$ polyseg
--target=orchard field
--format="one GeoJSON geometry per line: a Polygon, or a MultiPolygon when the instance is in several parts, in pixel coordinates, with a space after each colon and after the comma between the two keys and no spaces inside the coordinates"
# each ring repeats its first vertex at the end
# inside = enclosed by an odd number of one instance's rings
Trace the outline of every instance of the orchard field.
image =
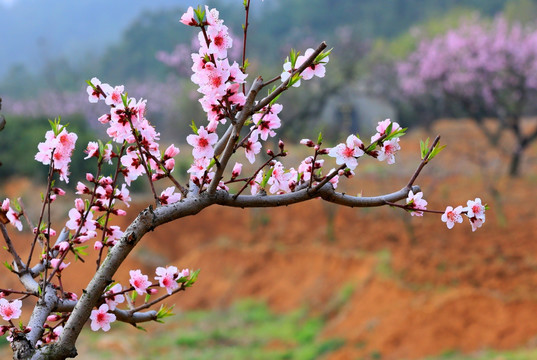
{"type": "MultiPolygon", "coordinates": [[[[370,196],[399,189],[405,184],[419,162],[419,140],[442,134],[442,143],[448,146],[425,170],[419,181],[431,209],[441,209],[445,203],[456,204],[480,196],[490,207],[485,225],[473,234],[467,222],[449,231],[435,214],[427,214],[422,218],[412,217],[400,209],[361,209],[340,208],[315,201],[277,209],[247,209],[211,208],[194,217],[188,217],[159,228],[145,238],[132,256],[124,263],[114,280],[127,281],[129,269],[138,268],[150,272],[161,262],[202,270],[196,287],[173,298],[176,316],[168,318],[165,325],[147,325],[148,333],[123,325],[113,326],[111,334],[87,332],[80,340],[81,359],[129,358],[134,359],[338,359],[537,359],[537,322],[533,321],[537,308],[537,218],[533,209],[537,182],[537,145],[529,149],[523,163],[523,174],[518,178],[507,178],[502,147],[511,140],[506,137],[498,150],[489,147],[472,121],[444,120],[435,123],[430,133],[415,129],[401,139],[402,150],[397,159],[401,166],[396,169],[370,159],[363,159],[355,178],[341,183],[349,193],[370,196]]],[[[24,179],[17,179],[2,187],[7,196],[20,195],[33,212],[35,185],[24,179]]],[[[65,272],[64,284],[84,284],[89,274],[78,271],[65,272]]],[[[4,341],[2,357],[11,352],[4,341]]],[[[524,125],[535,126],[535,119],[528,119],[524,125]]],[[[301,148],[291,151],[299,160],[301,148]]],[[[90,253],[85,262],[95,262],[90,253]]],[[[28,241],[19,234],[16,241],[28,241]]]]}

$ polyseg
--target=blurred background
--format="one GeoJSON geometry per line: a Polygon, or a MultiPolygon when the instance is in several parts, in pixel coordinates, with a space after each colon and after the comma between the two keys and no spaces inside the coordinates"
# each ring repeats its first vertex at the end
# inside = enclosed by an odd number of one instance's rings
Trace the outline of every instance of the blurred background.
{"type": "MultiPolygon", "coordinates": [[[[436,214],[417,219],[398,209],[346,209],[316,201],[281,209],[208,209],[198,215],[163,226],[145,237],[135,254],[123,266],[115,280],[127,283],[129,269],[140,268],[147,274],[165,263],[202,270],[196,287],[174,297],[176,315],[162,324],[147,324],[147,333],[117,323],[110,334],[84,332],[79,344],[80,359],[427,359],[537,359],[537,218],[533,209],[537,182],[537,0],[371,0],[349,1],[311,0],[252,0],[247,52],[249,80],[260,74],[267,80],[279,74],[291,47],[303,52],[325,40],[333,49],[325,78],[309,81],[282,96],[282,127],[278,133],[291,151],[283,164],[296,167],[309,153],[307,148],[290,145],[303,138],[314,138],[322,130],[327,147],[343,141],[349,133],[359,133],[365,141],[374,133],[377,122],[389,118],[409,128],[394,166],[363,158],[353,179],[339,181],[343,192],[371,196],[394,191],[404,186],[420,162],[419,141],[439,134],[447,147],[425,170],[418,180],[431,209],[441,210],[479,197],[490,206],[484,227],[473,233],[467,222],[449,231],[436,214]]],[[[192,119],[199,125],[205,120],[195,86],[190,82],[191,52],[196,51],[196,30],[178,23],[187,6],[202,2],[171,0],[135,1],[0,0],[0,108],[8,123],[0,135],[0,198],[21,196],[30,214],[37,217],[39,202],[35,189],[43,189],[47,169],[33,160],[37,147],[49,125],[47,120],[60,116],[80,136],[71,167],[71,188],[95,165],[82,159],[86,142],[104,134],[96,119],[107,109],[87,103],[86,81],[95,76],[112,85],[124,84],[130,96],[148,99],[148,117],[161,134],[163,144],[175,143],[182,149],[175,172],[180,178],[190,166],[190,149],[185,141],[192,119]]],[[[217,9],[235,37],[230,59],[240,61],[244,13],[241,0],[204,1],[217,9]]],[[[119,224],[124,228],[149,201],[144,183],[133,186],[135,203],[119,224]]],[[[64,272],[65,282],[77,290],[87,279],[88,270],[64,272]]],[[[65,218],[72,199],[57,205],[57,222],[65,218]]],[[[22,248],[28,244],[28,233],[15,234],[22,248]]],[[[8,344],[2,339],[1,351],[9,354],[8,344]]]]}

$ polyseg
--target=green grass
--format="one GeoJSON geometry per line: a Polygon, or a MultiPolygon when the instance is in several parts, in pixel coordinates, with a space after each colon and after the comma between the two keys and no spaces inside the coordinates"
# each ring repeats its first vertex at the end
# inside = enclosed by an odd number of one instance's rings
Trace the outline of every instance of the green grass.
{"type": "Polygon", "coordinates": [[[517,349],[519,350],[502,351],[486,350],[477,352],[472,354],[468,354],[464,355],[457,351],[450,350],[441,355],[433,357],[428,357],[422,360],[532,360],[537,359],[537,349],[517,349]]]}
{"type": "Polygon", "coordinates": [[[148,332],[132,332],[126,324],[115,324],[115,329],[109,334],[85,331],[80,338],[84,343],[84,349],[80,348],[83,359],[114,359],[120,356],[140,360],[179,359],[186,360],[223,359],[281,360],[290,359],[305,360],[322,359],[324,355],[334,351],[344,345],[344,341],[340,339],[321,339],[319,335],[325,324],[321,316],[313,316],[303,309],[283,314],[275,314],[263,303],[251,300],[243,300],[226,309],[220,310],[187,312],[169,319],[164,325],[152,324],[146,325],[148,332]],[[121,351],[114,353],[115,349],[110,349],[109,341],[121,351]],[[91,354],[86,353],[89,348],[91,354]]]}

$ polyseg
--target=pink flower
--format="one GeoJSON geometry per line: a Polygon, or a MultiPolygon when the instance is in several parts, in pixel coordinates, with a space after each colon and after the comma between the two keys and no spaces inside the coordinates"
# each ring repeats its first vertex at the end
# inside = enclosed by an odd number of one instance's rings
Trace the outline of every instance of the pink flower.
{"type": "Polygon", "coordinates": [[[109,93],[107,95],[105,102],[108,105],[112,105],[116,106],[124,104],[123,103],[122,95],[124,91],[124,87],[122,84],[121,86],[117,86],[109,93]]]}
{"type": "Polygon", "coordinates": [[[191,5],[187,10],[182,16],[180,20],[180,22],[186,25],[191,26],[196,26],[199,24],[198,23],[195,18],[194,13],[193,7],[191,5]]]}
{"type": "Polygon", "coordinates": [[[259,153],[261,149],[261,144],[258,140],[257,135],[252,134],[248,140],[243,145],[245,149],[245,156],[252,165],[255,161],[255,155],[259,153]]]}
{"type": "Polygon", "coordinates": [[[234,166],[232,171],[231,178],[234,179],[240,175],[242,168],[242,164],[238,162],[236,162],[234,166]]]}
{"type": "Polygon", "coordinates": [[[131,270],[129,271],[130,279],[130,283],[135,289],[139,296],[140,295],[145,295],[147,289],[151,284],[152,283],[148,281],[148,276],[141,273],[141,270],[131,270]]]}
{"type": "Polygon", "coordinates": [[[10,206],[10,202],[9,198],[5,198],[7,199],[3,200],[1,207],[1,209],[5,212],[9,211],[10,206]]]}
{"type": "Polygon", "coordinates": [[[108,313],[110,307],[106,304],[102,304],[98,310],[92,310],[90,317],[91,323],[91,331],[97,331],[101,329],[106,332],[106,331],[110,330],[110,323],[115,321],[116,317],[114,314],[108,313]]]}
{"type": "Polygon", "coordinates": [[[21,310],[22,304],[21,300],[15,300],[11,302],[10,302],[4,298],[0,298],[0,315],[5,321],[9,321],[12,319],[18,319],[20,316],[22,311],[21,310]]]}
{"type": "Polygon", "coordinates": [[[11,224],[20,231],[22,231],[23,226],[21,220],[20,221],[21,213],[15,211],[10,207],[9,207],[6,215],[11,224]]]}
{"type": "Polygon", "coordinates": [[[377,158],[380,161],[384,161],[385,159],[388,164],[394,164],[395,162],[395,153],[399,150],[400,150],[399,140],[400,139],[396,138],[388,141],[384,141],[382,147],[379,151],[377,158]]]}
{"type": "Polygon", "coordinates": [[[207,34],[211,42],[208,49],[208,54],[214,54],[216,58],[222,59],[227,57],[227,49],[232,47],[232,39],[229,35],[227,26],[223,25],[217,26],[209,26],[207,29],[207,34]]]}
{"type": "Polygon", "coordinates": [[[172,144],[165,150],[164,155],[165,158],[172,158],[179,154],[180,152],[179,148],[176,147],[172,144]]]}
{"type": "MultiPolygon", "coordinates": [[[[304,80],[308,80],[316,76],[321,78],[325,76],[325,64],[329,62],[329,58],[327,55],[322,61],[322,63],[314,64],[307,67],[301,74],[304,80]]],[[[314,51],[314,49],[310,48],[305,51],[304,55],[302,55],[297,58],[297,66],[304,63],[306,59],[310,57],[314,51]]]]}
{"type": "MultiPolygon", "coordinates": [[[[292,73],[295,69],[292,68],[291,63],[292,62],[287,62],[283,64],[283,71],[280,76],[282,82],[284,82],[290,79],[292,73]]],[[[299,80],[293,84],[293,87],[299,87],[301,83],[301,81],[299,80]]]]}
{"type": "Polygon", "coordinates": [[[215,133],[208,133],[203,126],[198,129],[198,135],[190,134],[192,135],[187,136],[187,141],[190,145],[194,147],[192,153],[195,159],[205,157],[211,159],[214,155],[214,150],[212,146],[218,141],[218,135],[215,133]]]}
{"type": "Polygon", "coordinates": [[[124,302],[125,301],[125,297],[121,294],[113,296],[109,296],[113,294],[122,292],[122,288],[121,284],[117,283],[104,294],[110,297],[105,297],[105,301],[109,308],[109,310],[114,311],[112,310],[116,309],[117,305],[124,302]]]}
{"type": "Polygon", "coordinates": [[[461,213],[463,210],[462,206],[459,206],[454,209],[450,206],[447,206],[445,213],[441,216],[441,220],[446,223],[448,229],[452,229],[455,223],[462,223],[463,219],[461,215],[461,213]]]}
{"type": "Polygon", "coordinates": [[[485,223],[485,207],[482,203],[480,198],[477,198],[473,201],[469,200],[468,199],[466,211],[467,209],[467,216],[470,218],[475,218],[481,220],[485,223]]]}
{"type": "Polygon", "coordinates": [[[254,195],[258,194],[261,189],[261,186],[260,186],[263,180],[263,173],[260,171],[259,171],[256,176],[253,180],[249,182],[249,184],[251,188],[251,194],[254,195]]]}
{"type": "Polygon", "coordinates": [[[328,155],[336,158],[336,163],[339,165],[345,164],[349,169],[354,170],[358,164],[357,158],[364,154],[362,141],[354,135],[349,135],[347,139],[345,144],[340,144],[333,148],[329,151],[328,155]]]}
{"type": "Polygon", "coordinates": [[[173,266],[167,266],[166,268],[162,267],[157,267],[156,272],[157,277],[154,278],[159,281],[160,286],[166,288],[168,294],[171,294],[173,290],[177,289],[179,286],[176,280],[178,273],[177,267],[173,266]]]}
{"type": "Polygon", "coordinates": [[[484,222],[485,221],[474,217],[471,218],[470,219],[469,218],[472,229],[473,232],[482,226],[484,222]]]}
{"type": "Polygon", "coordinates": [[[377,133],[371,137],[371,141],[372,143],[376,141],[382,136],[386,134],[386,131],[390,124],[392,124],[392,126],[391,133],[392,133],[400,128],[399,124],[395,122],[394,121],[393,125],[390,119],[385,119],[384,121],[378,122],[378,126],[376,127],[377,133]]]}
{"type": "Polygon", "coordinates": [[[70,263],[64,263],[63,260],[60,264],[60,259],[53,259],[49,261],[53,269],[57,269],[57,271],[58,273],[70,265],[70,263]]]}
{"type": "Polygon", "coordinates": [[[181,278],[185,277],[185,278],[190,276],[191,271],[188,269],[183,269],[179,274],[179,278],[181,278]]]}
{"type": "Polygon", "coordinates": [[[83,151],[88,155],[83,159],[88,159],[92,157],[99,157],[99,146],[97,142],[94,142],[90,141],[87,146],[86,150],[83,151]]]}
{"type": "Polygon", "coordinates": [[[252,116],[252,119],[255,124],[251,129],[255,129],[252,134],[258,134],[262,140],[267,140],[269,134],[272,138],[276,134],[273,130],[281,127],[281,119],[277,116],[281,111],[283,106],[279,104],[269,105],[269,108],[263,108],[261,112],[257,113],[252,116]]]}
{"type": "MultiPolygon", "coordinates": [[[[408,194],[407,201],[407,207],[414,210],[426,210],[427,201],[423,199],[422,200],[423,193],[421,192],[414,194],[412,190],[410,190],[408,194]]],[[[412,216],[423,216],[423,212],[421,211],[412,211],[410,212],[412,216]]]]}
{"type": "Polygon", "coordinates": [[[160,194],[159,201],[160,201],[162,205],[171,204],[172,204],[181,200],[181,193],[174,193],[176,187],[172,186],[170,187],[169,187],[160,194]]]}

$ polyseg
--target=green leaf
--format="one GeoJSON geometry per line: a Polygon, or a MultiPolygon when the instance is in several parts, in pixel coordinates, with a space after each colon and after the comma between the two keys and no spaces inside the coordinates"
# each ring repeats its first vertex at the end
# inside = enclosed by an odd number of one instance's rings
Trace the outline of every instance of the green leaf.
{"type": "Polygon", "coordinates": [[[424,143],[421,139],[420,142],[420,147],[421,159],[423,160],[427,154],[429,145],[429,139],[428,137],[424,143]]]}
{"type": "Polygon", "coordinates": [[[6,261],[5,260],[4,265],[11,273],[13,270],[13,268],[11,264],[10,264],[6,261]]]}
{"type": "Polygon", "coordinates": [[[90,80],[86,80],[85,82],[90,86],[91,86],[93,90],[96,90],[96,86],[93,84],[92,84],[90,80]]]}
{"type": "Polygon", "coordinates": [[[386,141],[396,138],[400,137],[406,134],[406,132],[407,128],[403,128],[397,130],[392,133],[391,133],[383,140],[386,141]]]}
{"type": "Polygon", "coordinates": [[[204,11],[200,4],[197,9],[194,9],[194,12],[197,18],[198,22],[198,23],[202,24],[204,20],[205,16],[205,10],[204,11]]]}
{"type": "Polygon", "coordinates": [[[132,291],[131,296],[131,300],[134,302],[136,299],[138,294],[137,291],[132,291]]]}
{"type": "Polygon", "coordinates": [[[427,159],[427,161],[429,161],[431,160],[443,150],[446,146],[446,145],[439,146],[441,145],[437,144],[433,149],[431,153],[427,159]]]}
{"type": "Polygon", "coordinates": [[[314,60],[315,65],[316,64],[323,63],[323,61],[321,61],[330,55],[333,48],[330,49],[326,51],[322,51],[314,60]]]}
{"type": "Polygon", "coordinates": [[[73,249],[76,255],[84,256],[88,255],[88,253],[84,251],[87,247],[88,249],[88,245],[80,245],[82,246],[74,247],[73,248],[73,249]]]}
{"type": "Polygon", "coordinates": [[[207,166],[207,171],[211,169],[216,163],[216,162],[215,158],[212,158],[208,167],[207,166]]]}
{"type": "Polygon", "coordinates": [[[295,73],[289,80],[289,82],[287,86],[288,88],[292,86],[296,83],[301,80],[302,76],[298,73],[295,73]]]}
{"type": "Polygon", "coordinates": [[[195,124],[194,120],[192,120],[192,122],[190,126],[192,129],[194,133],[194,134],[198,135],[198,129],[196,125],[195,124]]]}
{"type": "Polygon", "coordinates": [[[136,329],[146,332],[148,331],[143,327],[139,325],[134,326],[136,327],[136,329]]]}
{"type": "Polygon", "coordinates": [[[297,57],[299,56],[300,52],[298,52],[294,49],[291,49],[289,57],[289,60],[291,64],[292,69],[294,69],[296,64],[297,57]]]}
{"type": "Polygon", "coordinates": [[[121,96],[124,107],[127,108],[129,104],[128,95],[126,93],[122,93],[121,96]]]}
{"type": "Polygon", "coordinates": [[[319,132],[318,138],[317,140],[317,144],[320,145],[321,145],[323,140],[322,133],[323,132],[319,132]]]}
{"type": "Polygon", "coordinates": [[[149,300],[151,295],[149,293],[145,295],[144,303],[147,303],[149,300]]]}
{"type": "Polygon", "coordinates": [[[175,315],[174,314],[172,311],[174,307],[174,305],[170,306],[172,307],[165,306],[167,305],[162,304],[159,309],[157,313],[157,319],[162,319],[168,317],[175,315]]]}
{"type": "Polygon", "coordinates": [[[274,169],[272,168],[270,168],[265,174],[264,172],[262,183],[261,181],[260,187],[263,188],[267,185],[268,181],[270,178],[274,169]]]}
{"type": "Polygon", "coordinates": [[[244,63],[243,70],[246,70],[250,65],[248,58],[246,58],[244,63]]]}
{"type": "Polygon", "coordinates": [[[199,269],[195,271],[190,275],[190,279],[186,282],[184,286],[187,287],[191,287],[196,281],[200,271],[200,269],[199,269]]]}

